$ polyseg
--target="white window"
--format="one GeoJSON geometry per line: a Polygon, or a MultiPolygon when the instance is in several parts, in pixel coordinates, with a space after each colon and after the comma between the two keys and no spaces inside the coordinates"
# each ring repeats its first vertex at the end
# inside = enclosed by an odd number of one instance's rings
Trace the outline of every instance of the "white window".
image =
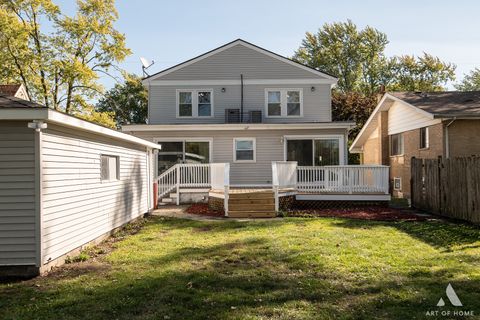
{"type": "Polygon", "coordinates": [[[104,181],[112,181],[119,180],[119,158],[118,156],[106,155],[101,155],[100,159],[101,175],[101,180],[104,181]]]}
{"type": "Polygon", "coordinates": [[[256,162],[256,142],[255,138],[234,138],[234,162],[256,162]]]}
{"type": "Polygon", "coordinates": [[[428,127],[422,127],[424,128],[420,128],[420,143],[419,147],[420,149],[424,149],[429,148],[429,132],[428,127]]]}
{"type": "Polygon", "coordinates": [[[213,89],[196,89],[188,90],[178,89],[177,92],[177,117],[213,117],[213,89]]]}
{"type": "Polygon", "coordinates": [[[394,134],[390,136],[390,155],[392,156],[401,155],[405,152],[404,151],[403,134],[401,133],[397,134],[394,134]]]}
{"type": "Polygon", "coordinates": [[[272,89],[268,88],[270,89],[266,89],[265,97],[266,103],[266,117],[299,117],[303,116],[303,93],[302,89],[272,89]]]}

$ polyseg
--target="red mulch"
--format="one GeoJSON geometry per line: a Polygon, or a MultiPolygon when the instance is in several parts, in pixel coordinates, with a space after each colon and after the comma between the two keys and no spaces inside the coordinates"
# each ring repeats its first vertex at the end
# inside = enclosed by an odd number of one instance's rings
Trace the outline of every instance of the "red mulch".
{"type": "Polygon", "coordinates": [[[206,216],[220,217],[224,217],[224,212],[219,210],[214,210],[210,208],[209,208],[208,204],[202,203],[198,203],[200,204],[193,204],[189,207],[187,208],[186,212],[190,214],[194,214],[206,216]]]}
{"type": "Polygon", "coordinates": [[[340,209],[329,209],[307,210],[292,210],[288,212],[288,216],[301,217],[334,217],[366,220],[389,221],[395,221],[399,220],[404,221],[426,221],[425,217],[414,214],[411,211],[385,207],[375,207],[352,208],[340,209]]]}

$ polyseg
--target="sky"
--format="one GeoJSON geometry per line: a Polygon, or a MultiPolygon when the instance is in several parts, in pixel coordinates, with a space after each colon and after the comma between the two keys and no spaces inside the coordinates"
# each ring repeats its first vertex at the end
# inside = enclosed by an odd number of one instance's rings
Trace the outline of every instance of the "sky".
{"type": "MultiPolygon", "coordinates": [[[[386,51],[388,56],[407,54],[420,55],[425,52],[438,56],[443,60],[457,65],[456,73],[458,81],[462,79],[463,75],[476,67],[480,67],[480,1],[408,0],[384,1],[301,0],[293,1],[273,0],[222,0],[183,1],[169,0],[117,0],[116,6],[120,16],[115,28],[126,35],[127,45],[133,52],[120,66],[128,71],[141,75],[141,64],[139,58],[143,57],[156,62],[149,70],[151,74],[184,61],[236,39],[240,38],[285,56],[292,56],[295,50],[299,47],[306,32],[316,32],[324,23],[341,22],[350,18],[360,29],[368,25],[386,33],[389,41],[386,51]]],[[[68,15],[75,10],[75,0],[55,0],[68,15]]],[[[114,85],[115,80],[104,77],[100,81],[108,88],[114,85]]],[[[447,86],[453,88],[452,83],[447,86]]]]}

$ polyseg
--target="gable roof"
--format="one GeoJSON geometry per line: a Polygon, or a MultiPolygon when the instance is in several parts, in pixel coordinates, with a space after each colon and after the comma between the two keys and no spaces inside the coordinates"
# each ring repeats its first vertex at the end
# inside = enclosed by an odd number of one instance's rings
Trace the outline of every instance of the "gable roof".
{"type": "Polygon", "coordinates": [[[445,92],[391,92],[389,94],[407,103],[431,114],[436,118],[451,117],[480,117],[480,91],[470,91],[466,92],[456,91],[449,91],[445,92]]]}
{"type": "Polygon", "coordinates": [[[403,105],[432,119],[471,118],[480,118],[480,91],[461,92],[457,91],[451,91],[449,92],[389,92],[385,93],[353,142],[349,149],[350,152],[355,153],[360,152],[363,145],[377,126],[378,113],[382,111],[388,111],[395,101],[399,102],[403,105]]]}
{"type": "Polygon", "coordinates": [[[188,66],[192,64],[233,47],[237,45],[241,45],[278,60],[309,72],[314,75],[319,76],[331,81],[331,83],[336,83],[337,78],[327,73],[297,62],[293,60],[275,53],[266,49],[262,48],[251,43],[241,39],[237,39],[224,45],[193,58],[144,78],[142,83],[147,83],[151,81],[188,66]]]}
{"type": "Polygon", "coordinates": [[[23,84],[0,84],[0,94],[4,94],[10,96],[12,96],[26,100],[30,100],[30,99],[26,90],[23,84]]]}

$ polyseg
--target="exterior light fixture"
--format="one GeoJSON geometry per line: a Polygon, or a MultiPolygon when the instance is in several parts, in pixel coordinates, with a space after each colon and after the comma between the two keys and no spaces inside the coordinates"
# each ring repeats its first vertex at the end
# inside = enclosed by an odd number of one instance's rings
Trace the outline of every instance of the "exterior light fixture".
{"type": "Polygon", "coordinates": [[[226,88],[224,87],[222,87],[221,90],[222,93],[226,92],[226,88]]]}
{"type": "Polygon", "coordinates": [[[316,89],[313,85],[311,88],[311,92],[314,92],[316,89]]]}

